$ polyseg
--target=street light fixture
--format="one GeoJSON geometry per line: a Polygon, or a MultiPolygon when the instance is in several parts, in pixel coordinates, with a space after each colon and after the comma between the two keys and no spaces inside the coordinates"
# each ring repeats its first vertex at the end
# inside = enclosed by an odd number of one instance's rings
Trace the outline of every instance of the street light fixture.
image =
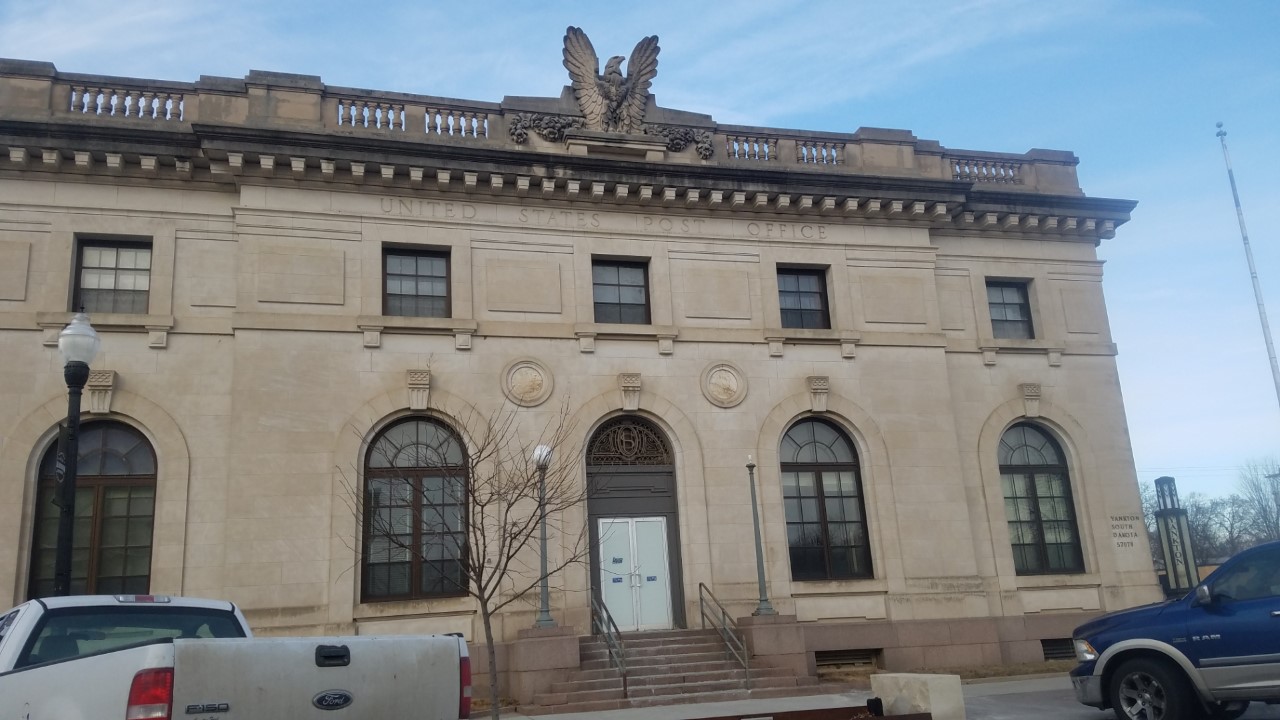
{"type": "Polygon", "coordinates": [[[759,600],[757,608],[752,614],[756,616],[769,616],[777,614],[767,597],[765,577],[761,534],[754,472],[756,465],[752,460],[752,456],[748,454],[748,461],[746,465],[749,475],[753,516],[753,524],[758,581],[759,600]]]}
{"type": "Polygon", "coordinates": [[[540,547],[541,551],[540,568],[540,607],[534,624],[534,628],[544,628],[555,627],[556,623],[551,616],[549,609],[548,560],[546,506],[546,473],[553,459],[553,447],[546,445],[537,445],[533,451],[533,460],[539,473],[540,547]]]}
{"type": "Polygon", "coordinates": [[[63,596],[70,594],[78,450],[78,435],[80,420],[81,395],[89,375],[89,366],[99,349],[100,339],[90,323],[87,315],[82,312],[75,314],[71,322],[59,333],[58,346],[64,360],[64,377],[68,390],[68,407],[66,430],[57,452],[54,475],[59,479],[58,502],[60,508],[55,559],[54,595],[63,596]]]}

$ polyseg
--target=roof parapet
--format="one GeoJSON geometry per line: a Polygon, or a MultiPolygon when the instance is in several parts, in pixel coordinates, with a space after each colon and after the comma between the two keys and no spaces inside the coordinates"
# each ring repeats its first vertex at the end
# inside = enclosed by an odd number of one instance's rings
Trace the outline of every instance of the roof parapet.
{"type": "MultiPolygon", "coordinates": [[[[204,76],[194,83],[63,73],[47,62],[0,59],[0,118],[62,122],[150,124],[169,132],[188,129],[192,123],[266,130],[279,129],[433,144],[467,145],[558,154],[581,154],[581,146],[566,143],[566,135],[583,125],[569,94],[556,98],[508,98],[498,103],[324,85],[319,76],[252,70],[244,79],[204,76]]],[[[714,123],[710,116],[658,107],[651,98],[643,133],[665,140],[666,152],[648,153],[649,162],[842,175],[865,175],[969,182],[998,191],[1082,196],[1076,174],[1077,158],[1072,152],[1036,149],[1021,154],[949,149],[932,140],[921,140],[907,130],[863,127],[852,133],[822,132],[714,123]]]]}

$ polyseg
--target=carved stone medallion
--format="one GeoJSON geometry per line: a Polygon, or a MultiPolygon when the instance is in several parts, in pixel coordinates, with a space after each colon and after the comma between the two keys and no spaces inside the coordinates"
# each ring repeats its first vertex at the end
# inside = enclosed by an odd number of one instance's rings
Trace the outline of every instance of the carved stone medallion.
{"type": "Polygon", "coordinates": [[[726,408],[733,407],[741,403],[747,394],[747,383],[745,374],[736,366],[727,362],[718,362],[710,365],[703,371],[701,378],[701,389],[704,396],[710,402],[719,407],[726,408]]]}
{"type": "Polygon", "coordinates": [[[515,404],[526,407],[533,407],[545,402],[552,392],[554,384],[550,371],[541,363],[530,358],[521,358],[509,363],[503,371],[501,378],[501,384],[504,394],[515,404]]]}

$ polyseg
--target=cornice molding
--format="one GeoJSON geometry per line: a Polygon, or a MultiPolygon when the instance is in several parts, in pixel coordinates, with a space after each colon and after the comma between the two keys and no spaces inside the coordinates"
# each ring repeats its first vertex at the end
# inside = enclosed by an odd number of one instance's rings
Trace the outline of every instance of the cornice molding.
{"type": "Polygon", "coordinates": [[[409,143],[389,137],[320,134],[281,129],[254,129],[192,124],[188,132],[74,123],[0,121],[0,173],[31,177],[50,173],[78,175],[118,182],[126,178],[220,183],[229,185],[344,186],[418,195],[463,193],[510,200],[533,196],[546,200],[640,208],[644,206],[805,219],[910,225],[963,234],[1028,236],[1093,241],[1111,238],[1136,205],[1135,201],[991,190],[972,182],[886,176],[850,175],[753,166],[684,165],[553,154],[495,146],[409,143]]]}

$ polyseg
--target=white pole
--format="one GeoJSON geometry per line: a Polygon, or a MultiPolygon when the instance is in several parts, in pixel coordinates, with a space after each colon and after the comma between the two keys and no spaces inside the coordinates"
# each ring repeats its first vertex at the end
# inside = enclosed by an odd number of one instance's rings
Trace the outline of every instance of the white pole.
{"type": "Polygon", "coordinates": [[[1227,133],[1222,129],[1223,124],[1218,122],[1216,135],[1220,140],[1236,210],[1241,234],[1257,305],[1265,343],[1277,396],[1277,401],[1280,405],[1280,371],[1266,313],[1264,302],[1247,232],[1244,216],[1239,197],[1225,137],[1227,133]]]}

